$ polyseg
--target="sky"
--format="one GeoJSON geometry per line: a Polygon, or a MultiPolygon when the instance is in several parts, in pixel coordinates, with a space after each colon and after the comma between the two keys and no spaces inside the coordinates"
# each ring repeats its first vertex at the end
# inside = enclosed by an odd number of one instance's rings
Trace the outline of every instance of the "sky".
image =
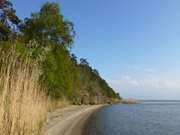
{"type": "MultiPolygon", "coordinates": [[[[76,33],[75,42],[73,46],[72,52],[76,54],[79,58],[87,58],[93,68],[98,69],[102,77],[106,79],[112,88],[113,87],[123,98],[152,99],[164,99],[162,100],[180,99],[180,0],[49,0],[50,2],[54,1],[60,3],[62,13],[66,19],[72,21],[74,24],[76,33]]],[[[39,11],[41,5],[48,0],[26,0],[22,1],[18,0],[11,0],[17,12],[17,15],[21,18],[29,17],[31,13],[39,11]]]]}

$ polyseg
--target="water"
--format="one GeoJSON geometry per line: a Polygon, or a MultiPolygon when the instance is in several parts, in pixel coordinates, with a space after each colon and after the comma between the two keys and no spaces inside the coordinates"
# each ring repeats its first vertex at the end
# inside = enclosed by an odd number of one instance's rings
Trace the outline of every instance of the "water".
{"type": "Polygon", "coordinates": [[[105,107],[101,109],[96,113],[92,115],[85,126],[83,135],[180,135],[180,102],[175,101],[173,102],[159,102],[161,101],[156,102],[150,101],[152,102],[145,102],[141,104],[133,105],[114,105],[105,107]]]}

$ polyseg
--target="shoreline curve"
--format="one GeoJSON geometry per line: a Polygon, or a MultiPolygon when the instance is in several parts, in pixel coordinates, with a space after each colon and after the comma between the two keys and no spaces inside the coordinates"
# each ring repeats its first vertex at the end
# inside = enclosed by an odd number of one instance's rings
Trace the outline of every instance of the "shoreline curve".
{"type": "Polygon", "coordinates": [[[94,113],[104,106],[105,105],[84,105],[82,106],[71,106],[66,108],[60,109],[56,111],[49,114],[47,124],[45,127],[43,134],[44,135],[83,135],[83,130],[86,123],[89,117],[94,113]]]}

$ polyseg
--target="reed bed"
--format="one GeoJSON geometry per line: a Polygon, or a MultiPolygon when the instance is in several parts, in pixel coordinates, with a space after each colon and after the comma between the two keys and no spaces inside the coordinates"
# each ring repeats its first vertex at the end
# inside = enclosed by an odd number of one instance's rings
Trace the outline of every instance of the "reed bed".
{"type": "Polygon", "coordinates": [[[40,71],[38,68],[37,63],[26,56],[21,56],[16,53],[15,49],[11,49],[8,53],[0,49],[0,135],[37,135],[41,134],[41,131],[46,119],[47,113],[49,111],[49,107],[51,103],[46,96],[44,92],[38,82],[40,71]]]}

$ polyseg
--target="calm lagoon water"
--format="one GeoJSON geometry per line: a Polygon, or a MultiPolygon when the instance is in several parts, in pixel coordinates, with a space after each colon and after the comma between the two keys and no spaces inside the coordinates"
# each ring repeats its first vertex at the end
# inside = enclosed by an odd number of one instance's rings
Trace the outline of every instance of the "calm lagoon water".
{"type": "Polygon", "coordinates": [[[180,135],[180,102],[179,102],[173,101],[175,102],[145,102],[141,104],[131,105],[114,105],[105,107],[101,109],[96,113],[92,115],[85,126],[83,135],[180,135]]]}

